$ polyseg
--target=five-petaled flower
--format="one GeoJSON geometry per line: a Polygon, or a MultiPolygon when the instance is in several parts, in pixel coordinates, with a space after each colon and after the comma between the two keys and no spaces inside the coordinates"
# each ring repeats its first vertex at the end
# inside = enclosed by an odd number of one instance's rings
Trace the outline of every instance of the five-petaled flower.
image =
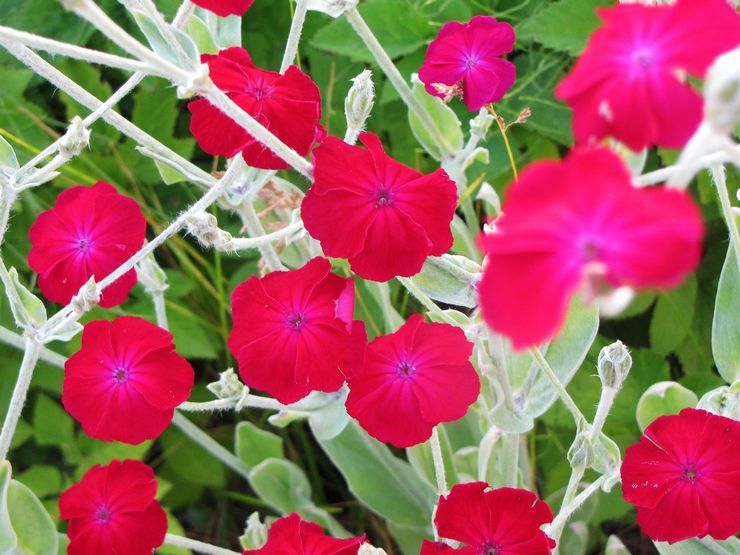
{"type": "Polygon", "coordinates": [[[462,329],[446,324],[435,323],[425,324],[421,316],[417,314],[412,316],[397,332],[377,338],[367,346],[365,363],[361,370],[349,377],[348,383],[350,391],[346,404],[347,410],[368,433],[380,441],[387,442],[399,447],[407,447],[424,442],[431,436],[433,428],[439,423],[453,421],[463,417],[472,403],[476,401],[480,390],[479,378],[469,359],[472,354],[473,344],[467,340],[462,329]]]}
{"type": "Polygon", "coordinates": [[[386,281],[398,276],[411,276],[419,272],[428,256],[441,256],[452,246],[453,240],[450,225],[455,211],[457,196],[456,185],[441,168],[427,176],[394,160],[385,153],[378,137],[371,133],[363,133],[359,139],[368,149],[349,145],[334,137],[327,137],[314,152],[315,181],[304,199],[301,210],[305,226],[310,235],[319,240],[326,256],[348,258],[353,271],[363,278],[376,281],[386,281]]]}
{"type": "Polygon", "coordinates": [[[448,495],[440,497],[434,521],[439,536],[461,542],[467,545],[456,550],[440,542],[424,542],[421,555],[443,554],[496,555],[549,555],[556,543],[541,530],[542,525],[553,521],[553,515],[548,505],[530,491],[507,487],[491,490],[485,482],[472,482],[454,486],[448,495]]]}
{"type": "Polygon", "coordinates": [[[645,430],[639,442],[627,448],[621,470],[623,497],[637,508],[637,521],[644,532],[653,540],[674,543],[688,538],[709,536],[723,540],[740,532],[740,421],[687,407],[677,415],[662,416],[653,421],[645,430]]]}
{"type": "Polygon", "coordinates": [[[488,256],[479,290],[483,317],[492,329],[508,336],[517,350],[549,340],[560,328],[571,296],[579,289],[590,300],[612,287],[627,285],[638,290],[675,287],[698,263],[701,255],[703,228],[699,210],[686,192],[662,187],[638,188],[632,185],[630,174],[621,159],[609,149],[596,148],[572,151],[563,161],[542,161],[531,165],[507,191],[502,214],[494,223],[495,231],[483,236],[481,242],[488,256]]]}
{"type": "Polygon", "coordinates": [[[267,392],[283,403],[294,403],[313,391],[334,392],[342,386],[346,378],[362,363],[366,338],[364,324],[360,321],[353,321],[354,295],[354,281],[350,278],[342,278],[332,273],[328,260],[316,257],[299,269],[288,271],[274,271],[261,278],[254,275],[235,289],[232,298],[232,308],[234,324],[228,343],[231,351],[238,361],[240,374],[247,385],[267,392]]]}
{"type": "Polygon", "coordinates": [[[447,101],[454,96],[461,96],[470,111],[476,111],[487,104],[499,101],[516,80],[516,69],[514,64],[500,57],[512,50],[515,40],[515,33],[512,26],[489,16],[475,16],[468,23],[449,22],[441,28],[436,38],[430,43],[422,66],[419,71],[419,77],[428,92],[447,101]]]}
{"type": "Polygon", "coordinates": [[[194,372],[190,364],[175,352],[171,333],[139,317],[123,316],[111,321],[93,321],[86,324],[83,331],[81,349],[66,361],[62,397],[64,408],[78,421],[89,436],[104,441],[119,441],[132,444],[155,438],[162,433],[172,420],[174,409],[188,398],[194,382],[194,372]]]}
{"type": "MultiPolygon", "coordinates": [[[[29,236],[32,246],[28,256],[29,266],[39,274],[39,287],[46,298],[54,303],[67,304],[86,282],[93,276],[99,282],[125,262],[141,248],[145,240],[146,222],[139,206],[135,201],[119,193],[109,184],[99,181],[92,187],[76,186],[61,193],[56,200],[54,207],[39,214],[30,229],[29,236]]],[[[100,305],[107,308],[122,304],[137,281],[136,271],[132,269],[102,291],[100,305]]]]}
{"type": "Polygon", "coordinates": [[[254,1],[255,0],[193,0],[194,4],[212,12],[222,17],[226,17],[232,15],[236,15],[241,16],[250,8],[254,1]]]}
{"type": "MultiPolygon", "coordinates": [[[[285,144],[302,156],[306,155],[315,143],[323,134],[323,129],[320,125],[321,109],[320,91],[311,78],[293,65],[282,74],[257,68],[246,50],[239,47],[233,47],[221,51],[218,55],[202,55],[202,61],[208,64],[211,80],[233,101],[285,144]]],[[[199,99],[188,103],[188,109],[192,115],[190,129],[203,150],[212,155],[232,157],[241,152],[246,162],[251,166],[264,169],[288,169],[289,165],[258,141],[206,99],[199,99]]]]}
{"type": "Polygon", "coordinates": [[[571,72],[557,87],[556,96],[568,103],[573,110],[573,125],[576,138],[582,144],[611,135],[635,151],[653,145],[675,148],[683,147],[700,123],[702,116],[702,97],[686,80],[687,74],[702,78],[717,55],[740,45],[740,14],[725,0],[678,0],[674,5],[648,6],[637,3],[597,9],[605,25],[593,33],[584,52],[571,72]]]}
{"type": "Polygon", "coordinates": [[[89,470],[80,481],[61,494],[59,501],[61,519],[69,522],[67,534],[71,541],[66,552],[70,555],[114,554],[119,553],[129,555],[151,555],[153,549],[163,544],[168,525],[166,514],[155,498],[157,487],[154,473],[148,465],[136,460],[113,460],[108,466],[102,467],[98,465],[89,470]]]}
{"type": "Polygon", "coordinates": [[[325,534],[321,527],[313,523],[302,520],[298,514],[293,513],[275,521],[269,529],[267,543],[260,549],[243,551],[243,555],[356,555],[366,536],[337,539],[325,534]]]}

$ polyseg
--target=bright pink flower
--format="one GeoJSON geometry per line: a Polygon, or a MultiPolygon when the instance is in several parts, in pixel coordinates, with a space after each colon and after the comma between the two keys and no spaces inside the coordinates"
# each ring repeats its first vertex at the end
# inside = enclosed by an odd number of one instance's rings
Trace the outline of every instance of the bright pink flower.
{"type": "Polygon", "coordinates": [[[69,522],[67,534],[70,540],[67,550],[68,555],[105,555],[119,553],[129,555],[151,555],[154,548],[163,544],[168,525],[166,514],[155,498],[157,487],[154,472],[144,463],[134,460],[115,460],[105,467],[97,465],[88,471],[79,482],[62,493],[59,500],[61,519],[69,522]]]}
{"type": "Polygon", "coordinates": [[[427,176],[394,160],[385,153],[378,137],[371,133],[363,133],[359,138],[367,149],[349,145],[334,137],[327,137],[313,153],[316,180],[304,199],[301,210],[305,226],[311,236],[320,241],[325,254],[331,257],[348,258],[353,271],[363,278],[376,281],[386,281],[398,276],[411,276],[419,272],[428,256],[441,256],[452,246],[453,239],[450,227],[456,205],[457,187],[441,169],[427,176]]]}
{"type": "MultiPolygon", "coordinates": [[[[31,268],[39,274],[39,287],[46,298],[54,303],[67,304],[93,275],[98,282],[110,274],[140,249],[145,241],[146,222],[138,205],[134,200],[120,194],[109,184],[99,181],[92,187],[76,186],[61,193],[57,198],[54,207],[39,214],[29,231],[32,247],[28,255],[28,262],[31,268]]],[[[137,281],[136,272],[132,269],[103,291],[99,305],[108,308],[121,304],[137,281]]]]}
{"type": "Polygon", "coordinates": [[[627,448],[621,470],[623,497],[636,507],[638,524],[651,539],[672,543],[694,537],[711,536],[721,541],[740,532],[740,425],[739,421],[687,407],[677,415],[662,416],[653,421],[645,430],[639,442],[627,448]]]}
{"type": "Polygon", "coordinates": [[[696,266],[700,260],[703,231],[699,210],[686,192],[662,187],[635,188],[625,165],[617,155],[606,149],[574,150],[564,161],[543,161],[532,164],[508,190],[501,217],[495,221],[495,232],[482,237],[482,244],[488,256],[479,290],[483,316],[490,327],[510,338],[517,350],[549,340],[560,328],[571,296],[580,288],[590,299],[606,288],[628,285],[638,290],[675,287],[696,266]]]}
{"type": "Polygon", "coordinates": [[[346,404],[347,410],[372,437],[399,447],[407,447],[427,441],[437,423],[457,420],[465,415],[470,405],[477,400],[480,389],[479,377],[469,360],[474,345],[467,340],[461,328],[439,323],[425,324],[421,315],[412,315],[397,332],[377,338],[368,345],[364,367],[348,379],[350,391],[346,404]]]}
{"type": "Polygon", "coordinates": [[[725,0],[678,0],[674,5],[650,6],[639,4],[620,4],[611,8],[599,8],[597,12],[605,24],[592,35],[584,53],[578,60],[573,70],[557,87],[556,96],[568,103],[574,112],[574,131],[577,141],[585,143],[611,135],[635,151],[653,145],[675,148],[682,148],[701,122],[702,113],[702,97],[686,80],[687,73],[701,78],[718,55],[740,44],[740,14],[725,0]]]}
{"type": "Polygon", "coordinates": [[[298,514],[293,513],[275,521],[269,528],[267,544],[260,549],[243,551],[243,555],[356,555],[366,536],[337,539],[325,534],[321,527],[313,523],[302,520],[298,514]]]}
{"type": "Polygon", "coordinates": [[[497,102],[514,83],[516,76],[516,69],[514,64],[499,57],[512,50],[515,40],[515,33],[513,27],[507,23],[499,22],[491,16],[475,16],[468,23],[449,22],[441,28],[436,39],[430,43],[422,66],[419,71],[419,78],[425,85],[426,90],[433,95],[445,99],[462,94],[464,102],[470,111],[476,111],[490,103],[497,102]]]}
{"type": "Polygon", "coordinates": [[[222,17],[226,17],[232,15],[236,15],[241,16],[250,8],[254,1],[255,0],[193,0],[193,3],[222,17]]]}
{"type": "MultiPolygon", "coordinates": [[[[320,91],[310,77],[294,66],[290,66],[283,75],[257,68],[246,51],[238,46],[220,51],[218,55],[203,55],[202,60],[209,65],[210,77],[214,83],[245,111],[288,146],[304,157],[324,130],[320,127],[321,108],[320,91]]],[[[290,166],[250,135],[206,99],[199,99],[189,103],[188,108],[192,116],[190,130],[203,150],[212,155],[232,157],[241,152],[245,161],[251,166],[264,169],[286,169],[290,166]]]]}
{"type": "Polygon", "coordinates": [[[248,386],[268,392],[281,402],[288,404],[298,401],[313,391],[333,392],[340,388],[349,374],[362,362],[366,338],[364,323],[352,319],[354,303],[354,284],[351,278],[342,278],[330,272],[330,263],[324,258],[315,258],[298,270],[271,272],[262,278],[252,276],[235,289],[232,298],[232,308],[234,324],[228,343],[232,354],[238,359],[240,376],[248,386]]]}
{"type": "Polygon", "coordinates": [[[435,523],[438,533],[441,537],[461,542],[467,546],[455,550],[440,543],[425,542],[422,548],[422,555],[457,553],[472,555],[484,554],[509,555],[548,555],[556,543],[541,530],[542,525],[553,521],[553,515],[548,505],[530,491],[508,487],[490,490],[485,482],[474,482],[455,485],[447,496],[441,496],[435,517],[435,523]]]}
{"type": "Polygon", "coordinates": [[[117,441],[134,444],[157,437],[171,422],[174,409],[188,398],[194,382],[194,372],[189,363],[175,352],[171,333],[139,317],[123,316],[111,321],[93,321],[86,324],[83,331],[81,349],[66,361],[62,398],[65,409],[78,421],[89,436],[104,441],[117,441]]]}

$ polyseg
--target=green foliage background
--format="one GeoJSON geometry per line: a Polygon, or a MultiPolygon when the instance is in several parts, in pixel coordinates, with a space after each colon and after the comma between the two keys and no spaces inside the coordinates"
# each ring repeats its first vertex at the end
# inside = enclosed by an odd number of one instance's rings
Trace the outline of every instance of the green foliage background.
{"type": "MultiPolygon", "coordinates": [[[[238,420],[242,447],[251,441],[265,451],[237,447],[237,454],[252,468],[269,456],[285,457],[291,464],[264,469],[251,487],[172,427],[160,439],[136,447],[101,443],[87,437],[60,406],[62,372],[42,362],[35,375],[29,401],[16,434],[11,458],[16,478],[34,491],[54,518],[58,518],[57,495],[93,465],[124,457],[145,459],[157,470],[164,505],[189,534],[212,543],[235,547],[247,515],[257,509],[271,516],[274,506],[290,508],[296,500],[266,500],[264,480],[285,480],[297,488],[310,515],[330,529],[336,520],[353,533],[367,532],[377,544],[396,554],[387,524],[356,501],[303,422],[282,429],[270,426],[258,411],[200,417],[197,421],[214,438],[232,450],[238,420]]],[[[593,10],[604,0],[361,0],[360,10],[405,77],[419,69],[427,44],[445,22],[487,13],[515,25],[518,39],[512,58],[519,78],[498,109],[510,121],[524,108],[531,107],[532,118],[510,132],[519,168],[536,159],[563,155],[572,143],[569,108],[552,98],[553,88],[573,62],[598,22],[593,10]]],[[[633,350],[634,366],[604,431],[624,448],[639,436],[634,410],[639,396],[655,381],[676,380],[699,395],[723,383],[712,364],[711,323],[719,273],[727,248],[726,232],[711,184],[702,175],[692,190],[700,202],[708,228],[707,249],[699,271],[677,290],[661,295],[642,295],[621,318],[602,323],[599,337],[569,390],[589,419],[593,416],[600,388],[594,369],[599,348],[618,337],[633,350]]],[[[193,362],[198,376],[193,400],[210,400],[204,385],[234,363],[225,346],[230,327],[229,296],[234,286],[259,270],[257,255],[232,256],[203,250],[187,237],[177,236],[156,254],[168,275],[167,308],[178,351],[193,362]]],[[[102,178],[139,202],[149,223],[149,237],[155,236],[172,217],[199,197],[199,191],[186,183],[164,186],[152,161],[136,153],[134,143],[101,121],[93,125],[91,147],[63,169],[53,183],[24,192],[14,211],[4,248],[5,263],[19,269],[26,283],[35,283],[26,261],[29,227],[38,213],[52,205],[59,192],[78,183],[90,184],[102,178]]],[[[22,164],[57,137],[72,117],[88,111],[0,52],[0,134],[14,146],[22,164]]],[[[322,88],[325,127],[335,135],[344,133],[343,101],[353,77],[374,63],[346,22],[310,12],[300,50],[300,64],[322,88]]],[[[120,111],[163,143],[209,170],[224,166],[201,152],[188,133],[188,114],[174,92],[163,80],[149,78],[120,105],[120,111]]],[[[115,53],[117,49],[86,24],[63,10],[57,0],[0,0],[0,24],[115,53]]],[[[574,433],[571,419],[557,403],[537,424],[529,438],[540,496],[554,500],[567,482],[570,471],[565,455],[574,433]]],[[[374,71],[378,100],[367,127],[381,136],[393,157],[427,172],[436,165],[422,150],[409,129],[406,109],[380,72],[374,71]]],[[[278,68],[292,13],[291,0],[256,0],[243,23],[243,42],[259,67],[278,68]]],[[[634,513],[616,491],[587,504],[579,518],[589,522],[588,548],[596,554],[609,533],[619,533],[637,553],[650,549],[634,527],[634,513]]],[[[58,57],[52,63],[102,100],[108,97],[125,79],[124,73],[58,57]]],[[[512,176],[499,134],[489,133],[490,164],[477,163],[469,173],[471,182],[489,181],[501,193],[512,176]]],[[[19,351],[1,344],[0,415],[5,412],[21,359],[19,351]]],[[[86,319],[110,318],[125,313],[155,319],[149,299],[139,285],[124,306],[110,310],[95,309],[86,319]]],[[[381,316],[365,285],[358,280],[358,315],[367,321],[371,336],[379,333],[381,316]]],[[[133,34],[141,36],[118,2],[103,0],[98,3],[133,34]]],[[[647,169],[673,162],[677,152],[650,151],[647,169]]],[[[395,303],[406,315],[419,308],[392,284],[395,303]]],[[[14,328],[5,296],[0,297],[0,320],[5,327],[14,328]]],[[[579,535],[571,532],[563,541],[573,542],[573,553],[586,552],[579,535]]],[[[218,218],[223,227],[237,235],[239,225],[225,213],[218,218]]],[[[79,337],[70,345],[52,344],[52,348],[68,356],[79,346],[79,337]]],[[[466,128],[470,115],[458,101],[451,105],[466,128]]],[[[156,3],[170,18],[179,1],[161,0],[156,3]]]]}

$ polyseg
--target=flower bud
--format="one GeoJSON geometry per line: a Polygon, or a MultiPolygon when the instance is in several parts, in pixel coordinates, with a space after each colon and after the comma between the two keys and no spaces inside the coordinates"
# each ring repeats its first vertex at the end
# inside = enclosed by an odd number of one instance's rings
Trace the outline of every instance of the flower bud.
{"type": "Polygon", "coordinates": [[[386,551],[380,548],[374,547],[368,543],[363,543],[360,547],[357,555],[387,555],[386,551]]]}
{"type": "Polygon", "coordinates": [[[307,6],[309,10],[318,11],[329,15],[332,17],[337,18],[347,11],[356,7],[358,3],[358,0],[308,0],[307,6]]]}
{"type": "Polygon", "coordinates": [[[89,144],[90,134],[90,130],[86,128],[83,121],[79,116],[75,116],[72,120],[65,134],[62,138],[59,144],[59,152],[67,158],[71,158],[80,154],[89,144]]]}
{"type": "Polygon", "coordinates": [[[206,388],[219,398],[222,399],[229,399],[242,395],[246,387],[240,380],[236,373],[230,368],[219,374],[219,380],[208,384],[206,388]]]}
{"type": "Polygon", "coordinates": [[[740,48],[737,48],[718,57],[708,71],[704,87],[705,99],[705,117],[716,131],[725,135],[731,134],[740,121],[740,48]]]}
{"type": "Polygon", "coordinates": [[[244,534],[239,539],[243,548],[250,550],[257,550],[262,548],[267,543],[268,529],[265,523],[261,522],[257,511],[250,514],[247,520],[244,534]]]}
{"type": "Polygon", "coordinates": [[[364,71],[352,79],[353,84],[345,100],[345,112],[348,128],[358,130],[363,129],[373,107],[375,98],[374,87],[372,79],[372,73],[369,69],[364,71]]]}
{"type": "Polygon", "coordinates": [[[584,469],[589,466],[592,458],[592,448],[589,442],[588,433],[582,432],[577,435],[573,443],[570,447],[567,454],[567,458],[572,468],[577,469],[584,469]]]}
{"type": "Polygon", "coordinates": [[[205,212],[201,212],[190,215],[186,219],[186,225],[188,232],[192,235],[205,247],[212,247],[221,250],[228,250],[232,238],[231,234],[219,228],[217,224],[217,218],[213,215],[205,212]]]}
{"type": "Polygon", "coordinates": [[[599,354],[598,359],[598,373],[604,387],[615,389],[619,389],[626,378],[632,365],[632,359],[626,346],[620,341],[616,342],[602,349],[599,354]]]}

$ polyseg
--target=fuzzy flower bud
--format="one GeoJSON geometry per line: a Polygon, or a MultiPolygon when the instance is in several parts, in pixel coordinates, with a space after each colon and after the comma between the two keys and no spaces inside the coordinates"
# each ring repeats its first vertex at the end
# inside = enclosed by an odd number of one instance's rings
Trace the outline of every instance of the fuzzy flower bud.
{"type": "Polygon", "coordinates": [[[101,293],[93,276],[82,286],[77,294],[73,296],[70,303],[75,313],[80,314],[84,314],[88,312],[98,305],[101,297],[101,293]]]}
{"type": "Polygon", "coordinates": [[[363,543],[360,547],[357,555],[387,555],[387,553],[384,549],[374,547],[367,543],[363,543]]]}
{"type": "Polygon", "coordinates": [[[217,224],[217,218],[213,215],[205,212],[201,212],[189,216],[186,220],[187,231],[192,235],[205,247],[212,247],[221,250],[227,250],[232,238],[231,234],[219,228],[217,224]]]}
{"type": "Polygon", "coordinates": [[[729,135],[740,122],[740,48],[737,48],[718,57],[708,71],[704,87],[705,97],[705,117],[716,130],[725,135],[729,135]]]}
{"type": "Polygon", "coordinates": [[[340,16],[347,11],[356,7],[358,3],[358,0],[308,0],[308,9],[321,12],[336,18],[340,16]]]}
{"type": "Polygon", "coordinates": [[[363,129],[373,107],[375,95],[371,70],[365,70],[352,79],[353,84],[345,100],[345,112],[348,128],[359,131],[363,129]]]}
{"type": "Polygon", "coordinates": [[[71,158],[80,154],[89,144],[90,134],[90,130],[86,128],[83,121],[79,116],[75,116],[72,120],[65,134],[62,138],[59,144],[59,152],[67,158],[71,158]]]}
{"type": "Polygon", "coordinates": [[[231,399],[243,395],[245,389],[249,390],[241,381],[233,369],[230,368],[219,374],[219,381],[210,383],[205,387],[220,399],[231,399]]]}
{"type": "Polygon", "coordinates": [[[567,458],[572,468],[577,468],[584,469],[589,466],[592,458],[592,448],[589,442],[588,434],[584,432],[580,432],[576,437],[567,454],[567,458]]]}
{"type": "Polygon", "coordinates": [[[267,543],[268,529],[265,523],[261,522],[257,511],[250,514],[247,520],[244,533],[240,538],[240,542],[245,549],[254,550],[260,549],[267,543]]]}
{"type": "Polygon", "coordinates": [[[632,359],[626,346],[620,341],[616,342],[602,349],[599,354],[598,359],[598,373],[604,387],[615,389],[619,389],[626,378],[632,365],[632,359]]]}

